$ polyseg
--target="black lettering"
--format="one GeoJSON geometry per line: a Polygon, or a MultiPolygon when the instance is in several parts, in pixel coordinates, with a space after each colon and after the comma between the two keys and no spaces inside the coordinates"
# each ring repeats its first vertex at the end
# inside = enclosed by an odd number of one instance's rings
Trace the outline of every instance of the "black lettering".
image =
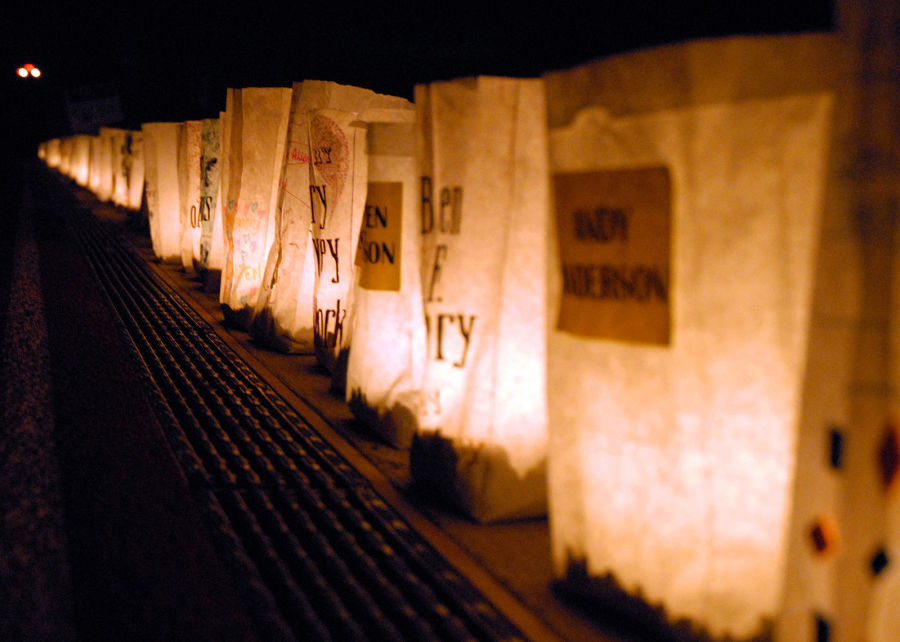
{"type": "Polygon", "coordinates": [[[604,243],[616,240],[626,242],[628,238],[628,214],[623,208],[613,208],[599,207],[592,212],[587,212],[583,210],[575,210],[574,215],[574,221],[575,235],[578,240],[604,243]]]}
{"type": "Polygon", "coordinates": [[[366,205],[364,209],[364,221],[365,227],[370,228],[381,226],[387,228],[387,211],[378,206],[366,205]]]}
{"type": "Polygon", "coordinates": [[[327,244],[329,251],[335,262],[335,275],[332,280],[332,283],[339,283],[340,281],[338,247],[339,237],[334,239],[328,239],[327,244]]]}
{"type": "Polygon", "coordinates": [[[316,186],[318,185],[310,185],[309,187],[312,216],[312,223],[315,224],[317,219],[316,211],[317,211],[316,202],[320,203],[320,229],[324,229],[327,218],[327,204],[326,185],[316,186]]]}
{"type": "Polygon", "coordinates": [[[438,244],[435,248],[434,260],[432,264],[431,277],[426,302],[442,301],[440,297],[435,298],[434,293],[436,287],[440,279],[441,267],[443,262],[446,258],[449,247],[445,244],[438,244]]]}
{"type": "Polygon", "coordinates": [[[432,231],[434,223],[434,216],[432,202],[432,187],[431,178],[427,176],[421,176],[421,233],[426,234],[432,231]]]}
{"type": "Polygon", "coordinates": [[[619,265],[564,264],[563,269],[563,290],[565,294],[583,298],[644,302],[655,300],[664,303],[668,302],[669,292],[667,276],[656,266],[637,265],[633,266],[619,265]]]}

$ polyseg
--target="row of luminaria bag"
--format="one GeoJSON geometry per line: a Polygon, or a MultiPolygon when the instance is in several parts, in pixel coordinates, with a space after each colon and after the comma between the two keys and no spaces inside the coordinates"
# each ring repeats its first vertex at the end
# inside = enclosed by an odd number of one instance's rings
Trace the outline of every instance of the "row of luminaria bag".
{"type": "MultiPolygon", "coordinates": [[[[861,417],[849,354],[864,334],[861,306],[864,270],[845,270],[841,258],[881,248],[855,224],[846,177],[829,164],[829,152],[854,137],[835,89],[845,82],[835,36],[814,34],[691,42],[623,55],[532,80],[480,77],[417,86],[414,103],[324,81],[299,82],[291,89],[231,89],[219,119],[203,122],[199,158],[199,217],[169,202],[181,123],[142,126],[145,197],[154,252],[162,259],[223,271],[219,300],[258,341],[283,351],[314,353],[359,419],[390,443],[410,450],[412,480],[482,521],[542,515],[549,508],[554,572],[562,588],[633,611],[660,625],[718,638],[806,640],[836,632],[886,641],[897,619],[887,607],[900,581],[885,561],[896,538],[894,486],[872,490],[863,479],[879,479],[873,462],[839,471],[841,431],[832,428],[831,467],[822,464],[823,424],[849,425],[861,417]],[[853,533],[844,556],[831,553],[836,532],[853,533]],[[870,576],[856,568],[873,549],[879,551],[870,576]],[[195,219],[188,253],[184,226],[195,219]],[[860,501],[843,502],[841,488],[860,501]]],[[[44,161],[101,190],[103,147],[91,141],[50,140],[38,150],[44,161]]],[[[897,469],[882,452],[899,456],[895,429],[882,443],[881,475],[891,481],[897,469]]]]}

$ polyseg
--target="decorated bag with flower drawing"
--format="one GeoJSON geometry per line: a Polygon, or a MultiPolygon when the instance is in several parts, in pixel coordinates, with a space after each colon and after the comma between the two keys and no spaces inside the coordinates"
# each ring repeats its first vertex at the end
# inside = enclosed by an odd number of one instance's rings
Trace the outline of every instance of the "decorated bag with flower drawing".
{"type": "Polygon", "coordinates": [[[304,81],[303,86],[304,101],[309,105],[308,129],[310,178],[309,183],[312,246],[315,260],[314,316],[314,347],[318,361],[332,373],[334,388],[344,390],[347,352],[350,344],[349,312],[352,304],[352,286],[355,275],[354,256],[366,199],[367,156],[366,151],[366,122],[381,117],[378,112],[411,109],[410,103],[402,98],[377,94],[370,90],[320,81],[304,81]]]}

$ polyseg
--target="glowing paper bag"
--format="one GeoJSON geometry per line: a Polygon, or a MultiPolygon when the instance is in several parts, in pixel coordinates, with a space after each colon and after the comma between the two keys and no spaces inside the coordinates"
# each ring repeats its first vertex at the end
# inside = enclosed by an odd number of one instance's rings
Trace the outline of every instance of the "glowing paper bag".
{"type": "Polygon", "coordinates": [[[72,159],[73,140],[72,137],[68,137],[60,140],[60,160],[59,169],[62,174],[70,178],[72,173],[71,167],[72,159]]]}
{"type": "MultiPolygon", "coordinates": [[[[89,163],[88,188],[94,195],[98,195],[101,184],[101,146],[102,144],[100,136],[90,136],[90,159],[89,163]]],[[[59,168],[62,170],[62,166],[59,168]]]]}
{"type": "Polygon", "coordinates": [[[302,90],[303,100],[309,107],[309,152],[311,164],[309,192],[311,203],[312,242],[316,261],[314,307],[314,334],[315,352],[319,363],[332,373],[333,387],[338,390],[344,390],[347,352],[350,344],[349,314],[354,276],[354,254],[365,204],[367,164],[366,153],[366,122],[376,119],[391,119],[393,110],[407,111],[413,107],[405,99],[378,94],[370,90],[320,81],[304,81],[302,90]]]}
{"type": "Polygon", "coordinates": [[[126,138],[130,132],[123,129],[111,129],[110,143],[112,179],[110,199],[116,206],[125,207],[128,201],[128,181],[126,173],[125,160],[125,152],[126,138]]]}
{"type": "Polygon", "coordinates": [[[420,249],[420,229],[418,215],[419,178],[416,156],[414,113],[411,109],[406,123],[370,123],[367,134],[368,154],[368,186],[355,260],[358,275],[354,289],[351,316],[352,339],[347,368],[346,396],[353,413],[390,444],[402,448],[409,447],[417,427],[416,418],[420,411],[421,386],[424,368],[425,336],[419,267],[420,249]]]}
{"type": "Polygon", "coordinates": [[[100,201],[108,201],[112,200],[114,185],[114,170],[115,172],[113,151],[114,145],[114,138],[118,130],[107,127],[101,127],[99,131],[99,154],[98,158],[99,166],[99,180],[96,195],[100,201]]]}
{"type": "Polygon", "coordinates": [[[454,502],[476,519],[483,521],[541,515],[546,511],[545,300],[546,237],[549,219],[546,156],[545,104],[541,81],[483,77],[416,87],[416,102],[420,122],[422,281],[427,334],[427,354],[419,428],[411,449],[411,470],[415,483],[454,502]]]}
{"type": "Polygon", "coordinates": [[[201,135],[202,121],[190,120],[185,122],[180,132],[178,161],[179,168],[180,217],[181,239],[181,257],[182,267],[186,270],[193,270],[195,263],[200,260],[201,216],[201,196],[200,192],[201,178],[201,135]]]}
{"type": "Polygon", "coordinates": [[[274,237],[274,211],[277,200],[290,111],[291,88],[244,88],[233,92],[233,111],[228,149],[228,179],[223,226],[225,245],[225,262],[220,291],[220,301],[229,318],[243,328],[248,328],[258,296],[269,248],[274,237]]]}
{"type": "Polygon", "coordinates": [[[137,211],[141,210],[144,182],[143,132],[139,131],[129,131],[125,138],[123,149],[123,162],[124,172],[127,182],[127,194],[126,205],[130,210],[137,211]]]}
{"type": "Polygon", "coordinates": [[[148,220],[152,247],[157,257],[166,262],[177,263],[181,261],[181,236],[180,215],[181,207],[178,170],[178,140],[184,123],[164,123],[143,123],[142,128],[144,139],[146,193],[148,213],[148,220]]]}
{"type": "MultiPolygon", "coordinates": [[[[204,281],[208,280],[208,272],[212,270],[221,271],[221,234],[219,238],[219,253],[213,252],[214,225],[219,213],[219,192],[221,168],[220,156],[221,152],[221,119],[204,119],[201,126],[200,171],[200,200],[199,211],[200,233],[198,269],[204,281]]],[[[221,230],[221,221],[219,221],[219,230],[221,230]]]]}
{"type": "Polygon", "coordinates": [[[72,178],[79,186],[86,187],[88,183],[90,156],[91,137],[86,135],[74,136],[73,143],[73,155],[71,165],[72,178]]]}
{"type": "Polygon", "coordinates": [[[615,58],[546,77],[558,253],[550,268],[555,293],[548,350],[551,441],[549,465],[551,537],[556,574],[570,587],[657,626],[678,625],[719,638],[750,639],[770,632],[783,595],[796,441],[803,387],[815,259],[823,202],[832,100],[828,92],[810,91],[823,80],[811,73],[827,50],[827,38],[803,39],[738,39],[682,45],[615,58]]]}
{"type": "Polygon", "coordinates": [[[46,145],[46,164],[51,168],[59,168],[61,160],[60,157],[60,149],[61,139],[55,138],[48,141],[46,145]]]}
{"type": "Polygon", "coordinates": [[[284,352],[313,352],[313,305],[315,278],[314,254],[311,239],[309,118],[310,105],[303,98],[302,83],[295,83],[292,92],[292,103],[281,185],[275,215],[275,237],[269,253],[261,290],[250,332],[255,341],[284,352]]]}

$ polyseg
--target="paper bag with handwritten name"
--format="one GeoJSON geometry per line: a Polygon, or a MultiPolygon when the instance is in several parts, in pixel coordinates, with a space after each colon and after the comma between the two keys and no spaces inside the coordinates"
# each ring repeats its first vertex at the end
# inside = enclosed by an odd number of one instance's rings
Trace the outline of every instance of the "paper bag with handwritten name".
{"type": "Polygon", "coordinates": [[[548,220],[545,109],[542,81],[481,77],[416,87],[420,131],[422,260],[421,269],[427,336],[427,352],[419,430],[411,449],[411,473],[416,484],[445,500],[453,501],[474,518],[483,521],[539,515],[546,511],[545,464],[546,434],[545,383],[545,254],[548,220]]]}
{"type": "Polygon", "coordinates": [[[248,328],[258,296],[269,249],[274,237],[274,214],[286,142],[291,100],[291,88],[245,88],[233,91],[233,100],[229,138],[225,152],[227,158],[226,205],[223,218],[223,228],[225,244],[225,264],[221,279],[220,300],[227,319],[241,327],[248,328]]]}
{"type": "Polygon", "coordinates": [[[155,255],[165,262],[178,263],[180,259],[181,228],[180,223],[180,198],[178,172],[178,139],[184,123],[160,123],[143,123],[142,128],[144,139],[146,195],[149,228],[152,246],[155,255]]]}
{"type": "Polygon", "coordinates": [[[127,207],[128,203],[128,181],[126,165],[126,140],[130,133],[128,130],[120,129],[114,129],[111,139],[112,190],[111,191],[111,200],[116,206],[123,207],[127,207]]]}
{"type": "Polygon", "coordinates": [[[351,342],[349,321],[354,273],[354,255],[365,204],[367,175],[366,136],[366,123],[385,118],[390,119],[393,113],[412,109],[411,103],[402,98],[378,94],[370,90],[323,81],[303,81],[303,101],[309,108],[308,128],[310,176],[309,191],[311,214],[311,233],[315,264],[314,309],[314,344],[317,361],[332,374],[333,386],[337,391],[345,388],[347,350],[351,342]]]}
{"type": "Polygon", "coordinates": [[[551,262],[552,301],[548,381],[551,434],[550,461],[550,512],[555,570],[566,586],[605,600],[655,626],[701,630],[715,638],[748,639],[770,632],[783,592],[795,451],[802,398],[815,260],[824,200],[833,95],[827,91],[828,36],[703,41],[623,56],[546,76],[558,256],[551,262]]]}
{"type": "Polygon", "coordinates": [[[270,249],[261,289],[250,331],[255,341],[283,352],[313,353],[313,310],[315,263],[311,234],[309,128],[309,101],[303,98],[302,81],[293,85],[291,112],[279,196],[275,212],[275,238],[270,249]]]}
{"type": "Polygon", "coordinates": [[[178,151],[180,198],[180,217],[181,239],[180,250],[183,270],[193,271],[195,262],[199,261],[201,232],[199,216],[200,194],[200,159],[202,122],[198,120],[189,120],[184,123],[178,143],[178,151]]]}
{"type": "Polygon", "coordinates": [[[420,246],[418,173],[416,155],[414,110],[407,110],[403,123],[370,123],[367,134],[368,156],[368,189],[354,261],[357,272],[351,314],[352,342],[348,358],[346,396],[353,414],[390,444],[402,448],[409,447],[416,428],[416,416],[419,412],[424,361],[425,337],[419,268],[420,246]]]}

